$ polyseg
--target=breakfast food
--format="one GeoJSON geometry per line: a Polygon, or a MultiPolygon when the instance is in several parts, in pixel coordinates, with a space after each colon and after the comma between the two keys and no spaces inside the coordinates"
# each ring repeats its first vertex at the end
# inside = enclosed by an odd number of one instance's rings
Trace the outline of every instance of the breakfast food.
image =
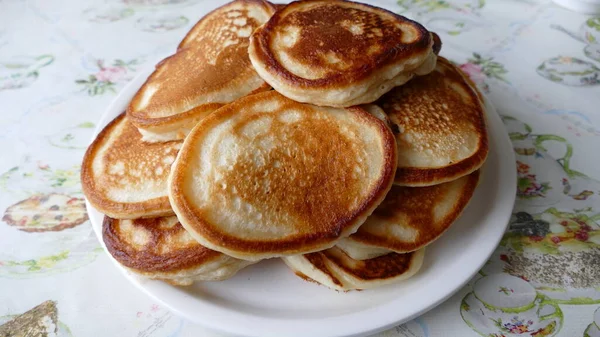
{"type": "Polygon", "coordinates": [[[259,26],[268,20],[276,9],[269,2],[258,0],[236,0],[211,12],[199,21],[181,42],[176,53],[160,62],[156,68],[132,100],[127,110],[128,117],[135,126],[139,128],[145,142],[155,142],[182,139],[197,122],[221,106],[251,93],[266,90],[270,88],[258,75],[250,63],[247,51],[250,34],[259,26]]]}
{"type": "Polygon", "coordinates": [[[395,180],[396,184],[408,186],[428,186],[455,180],[480,168],[487,158],[488,148],[484,107],[477,90],[466,81],[460,70],[446,59],[439,57],[435,70],[428,75],[417,77],[405,85],[396,87],[376,102],[388,115],[395,131],[398,148],[398,167],[395,180]]]}
{"type": "Polygon", "coordinates": [[[171,204],[182,224],[202,245],[238,258],[253,260],[311,252],[329,248],[339,239],[354,232],[382,200],[392,185],[396,160],[396,148],[393,135],[384,123],[360,108],[328,108],[295,102],[274,91],[244,97],[218,110],[200,122],[187,137],[173,166],[169,180],[171,204]]]}
{"type": "Polygon", "coordinates": [[[392,253],[365,260],[357,260],[352,258],[335,246],[334,248],[314,253],[283,258],[284,262],[300,277],[317,282],[330,288],[343,291],[373,288],[407,279],[414,275],[421,268],[424,256],[424,249],[404,254],[392,253]]]}
{"type": "Polygon", "coordinates": [[[193,239],[181,225],[175,216],[150,219],[122,220],[105,217],[103,224],[103,240],[111,255],[120,263],[132,271],[152,279],[160,279],[176,285],[190,285],[196,280],[210,281],[227,279],[243,268],[251,264],[250,262],[233,258],[206,248],[193,239]]]}
{"type": "Polygon", "coordinates": [[[269,21],[255,31],[251,38],[249,49],[250,58],[259,75],[277,91],[293,100],[324,106],[345,107],[372,102],[394,87],[406,83],[415,75],[425,75],[434,69],[436,62],[433,36],[422,25],[383,9],[363,4],[347,1],[296,1],[276,12],[269,21]]]}
{"type": "Polygon", "coordinates": [[[169,202],[167,192],[167,178],[172,164],[181,146],[182,141],[174,141],[162,143],[150,143],[142,142],[142,137],[136,127],[131,124],[125,115],[121,114],[104,128],[89,147],[84,157],[81,170],[82,186],[87,199],[94,207],[110,217],[124,219],[147,218],[174,215],[169,202]]]}
{"type": "Polygon", "coordinates": [[[142,276],[180,285],[231,278],[241,269],[262,259],[281,258],[297,275],[336,290],[366,289],[404,280],[416,274],[424,261],[425,247],[441,236],[455,222],[472,197],[488,151],[483,98],[469,79],[449,61],[437,56],[442,45],[439,36],[413,21],[377,7],[343,0],[294,2],[288,5],[275,5],[259,0],[236,0],[204,16],[182,40],[175,54],[160,62],[123,113],[105,127],[85,153],[81,174],[83,190],[91,205],[104,213],[103,242],[114,259],[127,269],[142,276]]]}
{"type": "Polygon", "coordinates": [[[409,187],[394,185],[384,200],[359,229],[356,233],[342,240],[336,245],[354,259],[363,260],[392,251],[399,253],[411,252],[423,248],[441,236],[460,215],[466,207],[474,192],[479,180],[479,170],[453,181],[437,185],[424,187],[409,187]]]}

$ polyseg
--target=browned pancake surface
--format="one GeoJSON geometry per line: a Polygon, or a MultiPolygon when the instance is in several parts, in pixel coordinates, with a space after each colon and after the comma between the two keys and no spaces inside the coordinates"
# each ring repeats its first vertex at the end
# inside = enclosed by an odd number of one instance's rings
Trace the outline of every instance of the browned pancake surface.
{"type": "Polygon", "coordinates": [[[467,82],[460,71],[448,61],[439,56],[437,68],[432,73],[415,78],[405,85],[397,87],[385,95],[377,102],[389,116],[392,123],[392,129],[396,132],[399,154],[395,183],[403,185],[414,186],[426,186],[452,180],[478,169],[486,159],[488,151],[487,136],[483,104],[478,95],[478,91],[467,82]]]}
{"type": "MultiPolygon", "coordinates": [[[[327,259],[342,269],[344,272],[362,280],[383,280],[403,274],[410,268],[412,260],[412,252],[404,254],[391,253],[378,257],[366,260],[356,260],[351,258],[339,248],[333,248],[320,252],[308,254],[307,259],[313,263],[320,259],[327,259]]],[[[335,279],[331,272],[325,269],[321,269],[324,265],[324,261],[320,261],[316,266],[323,271],[335,279]]]]}
{"type": "Polygon", "coordinates": [[[437,185],[424,187],[417,187],[393,186],[384,200],[362,226],[349,239],[358,242],[399,252],[409,252],[422,248],[436,239],[444,233],[460,215],[470,200],[478,183],[480,174],[479,170],[454,181],[437,185]]]}
{"type": "MultiPolygon", "coordinates": [[[[283,76],[286,81],[296,82],[300,85],[320,85],[335,86],[353,82],[370,75],[372,71],[399,59],[410,59],[414,54],[425,53],[431,46],[431,36],[425,28],[413,21],[376,7],[347,1],[315,1],[313,2],[294,2],[277,12],[253,37],[258,45],[260,59],[283,76]],[[278,51],[274,51],[271,45],[277,45],[278,51]],[[283,53],[288,58],[282,59],[283,53]]],[[[407,68],[419,66],[417,64],[408,64],[407,68]]]]}
{"type": "Polygon", "coordinates": [[[101,211],[114,217],[124,218],[152,216],[161,216],[173,214],[169,202],[167,194],[167,180],[170,170],[170,166],[175,159],[182,142],[176,141],[161,143],[143,143],[138,129],[129,122],[125,114],[121,114],[104,128],[89,147],[84,157],[81,174],[83,190],[89,201],[101,211]]]}
{"type": "Polygon", "coordinates": [[[251,256],[267,254],[285,254],[313,250],[324,245],[332,245],[335,240],[362,221],[361,217],[375,207],[388,191],[393,175],[395,156],[395,146],[393,136],[386,125],[360,108],[338,109],[325,108],[294,102],[273,91],[246,97],[222,108],[202,121],[188,137],[174,167],[170,183],[172,204],[185,227],[199,236],[204,245],[236,257],[235,252],[251,256]],[[201,182],[193,177],[203,171],[201,182]],[[220,144],[228,144],[226,148],[219,148],[220,144]],[[191,185],[192,180],[203,184],[191,185]]]}
{"type": "Polygon", "coordinates": [[[258,76],[250,63],[247,51],[249,35],[269,17],[257,18],[251,9],[261,10],[269,14],[275,11],[271,4],[265,1],[253,0],[238,0],[219,8],[208,14],[195,25],[180,44],[176,53],[160,62],[153,73],[134,97],[128,110],[129,116],[136,125],[143,126],[158,125],[171,122],[175,119],[183,119],[192,117],[201,118],[223,105],[251,92],[265,90],[269,88],[258,76]]]}
{"type": "Polygon", "coordinates": [[[221,254],[204,247],[192,238],[180,224],[175,217],[167,217],[151,219],[119,220],[105,217],[103,224],[103,239],[111,255],[124,266],[144,272],[171,272],[194,268],[218,258],[221,254]]]}

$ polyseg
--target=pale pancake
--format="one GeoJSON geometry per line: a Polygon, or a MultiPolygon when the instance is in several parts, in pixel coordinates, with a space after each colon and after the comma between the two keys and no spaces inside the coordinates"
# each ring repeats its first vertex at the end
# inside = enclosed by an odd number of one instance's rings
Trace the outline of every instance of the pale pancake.
{"type": "Polygon", "coordinates": [[[294,100],[323,106],[344,107],[373,102],[393,87],[404,84],[415,75],[423,75],[432,71],[436,62],[433,36],[418,23],[383,9],[363,4],[346,1],[331,1],[317,0],[292,3],[276,12],[266,24],[256,30],[251,38],[249,50],[250,59],[260,76],[276,90],[294,100]]]}
{"type": "Polygon", "coordinates": [[[299,276],[310,281],[314,281],[335,290],[345,291],[359,289],[368,289],[408,279],[417,273],[422,265],[424,254],[424,249],[404,254],[392,253],[366,260],[354,260],[337,247],[326,250],[303,255],[284,257],[282,261],[299,276]]]}
{"type": "Polygon", "coordinates": [[[270,88],[258,75],[249,61],[247,50],[250,36],[254,30],[268,20],[275,9],[269,2],[257,0],[237,0],[214,10],[201,19],[186,36],[180,44],[176,53],[160,62],[153,73],[133,98],[127,110],[128,116],[144,135],[144,140],[152,142],[182,139],[197,122],[221,106],[251,93],[266,90],[270,88]]]}
{"type": "Polygon", "coordinates": [[[441,236],[456,220],[468,204],[478,184],[480,174],[479,170],[454,181],[427,187],[409,187],[394,185],[385,199],[359,229],[356,233],[347,238],[341,240],[336,245],[353,258],[361,260],[384,254],[390,251],[402,253],[418,250],[426,246],[441,236]]]}
{"type": "Polygon", "coordinates": [[[88,201],[101,212],[113,218],[128,219],[144,217],[158,217],[174,214],[168,199],[168,189],[167,180],[171,166],[183,141],[174,141],[162,143],[147,143],[142,141],[142,137],[137,128],[130,123],[123,113],[105,127],[97,136],[87,150],[82,163],[81,178],[83,191],[88,201]]]}
{"type": "Polygon", "coordinates": [[[415,78],[405,85],[395,88],[376,102],[388,115],[392,123],[392,128],[395,133],[398,146],[398,168],[395,181],[396,184],[408,186],[428,186],[454,180],[480,168],[486,159],[488,152],[488,141],[486,128],[484,107],[477,89],[466,80],[459,69],[444,58],[439,57],[435,71],[428,75],[415,78]]]}
{"type": "Polygon", "coordinates": [[[391,129],[391,122],[389,118],[382,108],[374,104],[365,104],[360,106],[362,108],[368,112],[382,121],[391,129]]]}
{"type": "Polygon", "coordinates": [[[214,281],[228,279],[251,262],[236,259],[204,247],[194,240],[180,224],[175,216],[167,217],[151,219],[119,220],[105,217],[103,224],[103,240],[110,254],[121,264],[130,270],[147,278],[163,280],[175,285],[189,285],[196,281],[214,281]]]}
{"type": "Polygon", "coordinates": [[[286,98],[273,90],[243,98],[218,110],[200,122],[188,136],[173,166],[169,180],[171,205],[184,227],[203,245],[237,258],[252,260],[313,252],[333,246],[338,239],[352,234],[383,199],[391,186],[396,164],[396,147],[393,135],[387,126],[361,108],[328,108],[299,103],[286,98]]]}

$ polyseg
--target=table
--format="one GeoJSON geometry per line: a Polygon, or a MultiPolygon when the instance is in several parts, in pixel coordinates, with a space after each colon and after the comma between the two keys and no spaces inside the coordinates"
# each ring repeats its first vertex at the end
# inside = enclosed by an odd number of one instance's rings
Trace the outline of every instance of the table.
{"type": "MultiPolygon", "coordinates": [[[[186,32],[215,2],[195,0],[164,0],[22,1],[0,0],[0,213],[0,324],[26,312],[21,318],[47,316],[58,325],[59,336],[222,336],[181,319],[134,288],[117,270],[100,247],[85,213],[79,175],[81,158],[103,110],[137,71],[169,55],[186,32]]],[[[598,331],[593,318],[600,305],[600,180],[600,109],[600,19],[563,10],[549,1],[533,0],[413,0],[381,1],[373,3],[418,20],[440,35],[444,43],[441,54],[455,62],[482,88],[502,115],[517,155],[518,198],[510,225],[498,249],[478,275],[453,297],[423,316],[378,336],[584,336],[584,331],[591,336],[598,331]],[[489,308],[482,299],[503,296],[521,298],[526,295],[536,297],[533,307],[517,313],[489,308]]],[[[0,335],[11,329],[11,325],[0,326],[0,335]]]]}

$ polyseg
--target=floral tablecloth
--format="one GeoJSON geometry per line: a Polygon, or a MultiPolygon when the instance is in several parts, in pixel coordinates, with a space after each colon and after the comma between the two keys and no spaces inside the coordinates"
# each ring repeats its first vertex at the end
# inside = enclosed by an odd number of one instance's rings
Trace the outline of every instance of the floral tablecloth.
{"type": "MultiPolygon", "coordinates": [[[[0,0],[0,223],[0,336],[28,326],[58,324],[58,336],[222,336],[181,319],[143,294],[123,278],[100,247],[85,212],[79,176],[81,158],[95,126],[107,105],[136,72],[168,55],[191,26],[217,3],[198,0],[0,0]],[[20,317],[24,325],[6,323],[20,317]]],[[[518,196],[510,226],[493,257],[472,281],[444,304],[416,319],[384,333],[379,336],[598,336],[600,331],[594,322],[594,313],[600,306],[600,180],[600,88],[600,18],[570,12],[544,0],[415,0],[381,1],[373,3],[420,21],[443,38],[442,54],[460,65],[487,94],[503,118],[517,156],[518,196]]]]}

